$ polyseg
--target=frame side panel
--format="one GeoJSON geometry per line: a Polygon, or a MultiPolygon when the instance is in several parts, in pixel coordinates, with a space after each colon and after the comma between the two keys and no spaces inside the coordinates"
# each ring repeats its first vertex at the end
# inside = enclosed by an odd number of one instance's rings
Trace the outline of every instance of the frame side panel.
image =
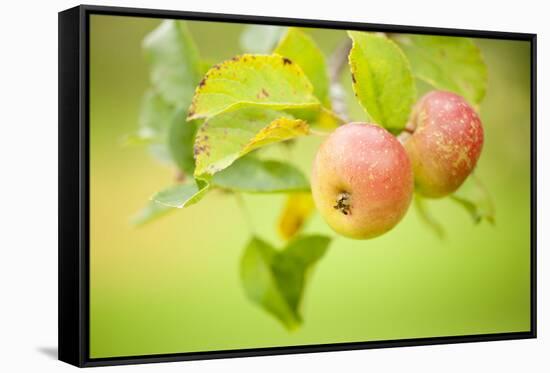
{"type": "Polygon", "coordinates": [[[531,331],[533,338],[537,338],[537,275],[538,271],[537,264],[537,231],[538,227],[537,218],[537,34],[532,36],[531,45],[531,309],[531,331]]]}
{"type": "Polygon", "coordinates": [[[58,204],[58,308],[58,359],[73,365],[82,366],[83,360],[83,345],[81,295],[81,261],[79,204],[80,198],[79,156],[80,152],[80,110],[79,103],[81,83],[80,60],[80,8],[76,7],[59,13],[58,18],[58,137],[59,141],[58,158],[59,175],[58,204]]]}

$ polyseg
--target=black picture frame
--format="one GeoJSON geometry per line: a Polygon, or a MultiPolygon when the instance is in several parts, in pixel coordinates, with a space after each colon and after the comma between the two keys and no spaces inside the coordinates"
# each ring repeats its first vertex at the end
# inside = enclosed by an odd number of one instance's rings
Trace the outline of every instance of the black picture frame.
{"type": "Polygon", "coordinates": [[[537,103],[536,58],[537,34],[408,26],[332,21],[204,13],[164,10],[80,5],[59,13],[59,68],[58,72],[59,94],[59,243],[58,251],[59,269],[59,335],[59,360],[81,367],[239,357],[362,349],[489,341],[536,338],[536,271],[537,267],[536,248],[537,215],[536,210],[536,111],[537,103]],[[216,351],[103,358],[90,358],[89,351],[89,128],[89,17],[94,14],[238,23],[309,27],[354,30],[428,34],[528,41],[531,47],[531,227],[530,233],[531,255],[531,323],[529,332],[519,332],[377,341],[216,351]]]}

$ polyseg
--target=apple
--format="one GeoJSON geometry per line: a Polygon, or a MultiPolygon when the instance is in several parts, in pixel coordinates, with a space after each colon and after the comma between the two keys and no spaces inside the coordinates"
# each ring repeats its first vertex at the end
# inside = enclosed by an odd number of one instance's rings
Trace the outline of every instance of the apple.
{"type": "Polygon", "coordinates": [[[324,219],[333,230],[346,237],[357,239],[369,239],[380,235],[392,229],[404,216],[410,204],[414,187],[411,163],[403,146],[395,137],[386,130],[376,125],[365,123],[348,123],[337,128],[321,145],[314,159],[311,180],[312,195],[317,208],[324,219]]]}
{"type": "Polygon", "coordinates": [[[404,146],[411,160],[417,191],[426,197],[437,198],[443,197],[457,190],[474,169],[481,154],[484,138],[482,123],[475,110],[460,96],[451,92],[439,91],[432,91],[425,95],[416,105],[407,130],[412,134],[404,139],[404,146]]]}

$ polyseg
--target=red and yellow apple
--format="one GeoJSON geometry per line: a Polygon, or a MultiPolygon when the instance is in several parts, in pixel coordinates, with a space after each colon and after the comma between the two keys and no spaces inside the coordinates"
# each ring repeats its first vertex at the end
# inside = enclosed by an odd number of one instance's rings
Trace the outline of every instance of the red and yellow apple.
{"type": "Polygon", "coordinates": [[[386,130],[376,125],[364,123],[348,123],[333,131],[320,147],[314,160],[311,179],[312,196],[321,215],[331,228],[338,233],[347,237],[357,239],[366,239],[378,236],[392,229],[404,216],[410,204],[413,191],[413,177],[411,164],[405,150],[399,141],[386,130]]]}
{"type": "Polygon", "coordinates": [[[442,91],[433,91],[423,96],[416,106],[407,129],[412,135],[404,139],[404,144],[411,161],[417,190],[426,197],[437,198],[443,197],[457,190],[475,167],[481,153],[484,137],[481,120],[474,109],[460,96],[453,93],[442,91]]]}

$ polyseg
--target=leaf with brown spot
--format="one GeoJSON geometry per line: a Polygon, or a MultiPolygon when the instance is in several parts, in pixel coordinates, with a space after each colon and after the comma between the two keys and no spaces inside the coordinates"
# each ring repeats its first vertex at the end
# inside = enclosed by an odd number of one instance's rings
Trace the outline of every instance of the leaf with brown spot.
{"type": "Polygon", "coordinates": [[[195,176],[205,178],[230,166],[235,160],[256,149],[272,144],[308,134],[310,129],[305,121],[294,118],[288,114],[272,110],[265,110],[258,108],[248,108],[236,111],[223,113],[208,120],[201,126],[195,140],[195,176]]]}
{"type": "Polygon", "coordinates": [[[268,92],[263,88],[262,88],[260,92],[257,95],[258,99],[267,98],[270,96],[268,92]]]}
{"type": "Polygon", "coordinates": [[[246,107],[255,107],[280,110],[296,108],[315,108],[321,105],[313,93],[313,87],[301,68],[297,64],[287,63],[283,57],[278,55],[242,55],[221,63],[208,71],[204,79],[204,84],[197,87],[189,112],[188,119],[209,118],[222,113],[233,111],[246,107]]]}

